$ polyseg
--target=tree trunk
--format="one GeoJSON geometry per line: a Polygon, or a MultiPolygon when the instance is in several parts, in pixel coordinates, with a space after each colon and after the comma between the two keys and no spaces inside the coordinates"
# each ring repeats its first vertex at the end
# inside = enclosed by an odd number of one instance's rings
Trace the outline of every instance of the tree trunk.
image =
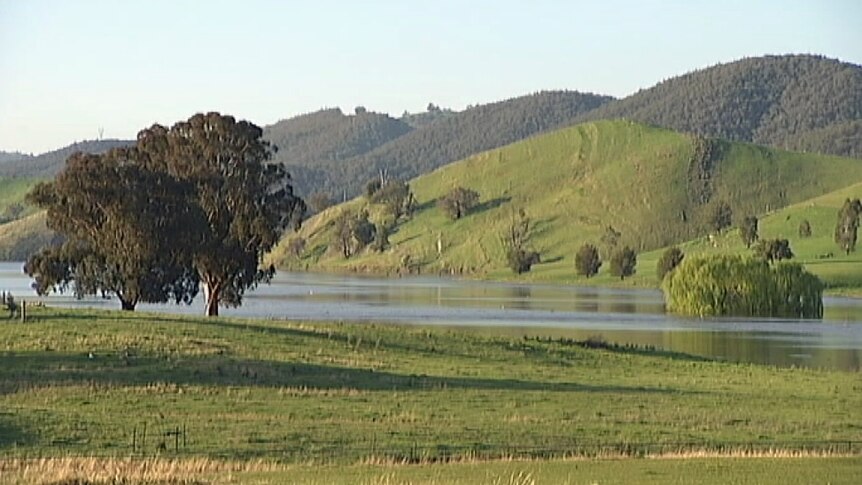
{"type": "Polygon", "coordinates": [[[136,306],[136,303],[120,299],[121,305],[121,309],[124,311],[134,311],[136,306]]]}
{"type": "Polygon", "coordinates": [[[206,302],[205,311],[205,315],[209,317],[218,316],[219,312],[220,286],[210,283],[204,283],[204,291],[206,302]]]}

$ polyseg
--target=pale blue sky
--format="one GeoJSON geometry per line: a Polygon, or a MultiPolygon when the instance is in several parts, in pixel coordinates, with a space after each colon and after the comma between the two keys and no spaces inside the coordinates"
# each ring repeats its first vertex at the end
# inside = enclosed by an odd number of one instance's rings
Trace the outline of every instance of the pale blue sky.
{"type": "Polygon", "coordinates": [[[568,89],[623,96],[672,76],[721,62],[765,54],[816,53],[862,65],[862,0],[623,1],[383,0],[231,1],[81,1],[0,0],[0,149],[38,153],[97,136],[102,127],[106,138],[133,138],[138,130],[155,122],[170,124],[200,111],[218,110],[264,125],[298,114],[336,105],[349,112],[357,105],[399,116],[404,110],[421,112],[429,102],[455,109],[547,89],[568,89]]]}

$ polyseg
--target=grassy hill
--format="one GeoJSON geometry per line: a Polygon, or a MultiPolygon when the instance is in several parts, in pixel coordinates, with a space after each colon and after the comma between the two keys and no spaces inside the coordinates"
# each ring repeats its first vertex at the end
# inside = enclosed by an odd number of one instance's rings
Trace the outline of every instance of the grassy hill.
{"type": "Polygon", "coordinates": [[[814,55],[783,55],[748,58],[699,70],[664,81],[653,87],[604,105],[583,116],[581,120],[625,118],[707,136],[794,149],[810,149],[843,156],[858,156],[862,151],[862,133],[857,122],[862,121],[862,66],[814,55]]]}
{"type": "Polygon", "coordinates": [[[75,152],[102,153],[114,147],[131,145],[134,141],[107,139],[105,140],[92,140],[77,142],[62,148],[35,156],[27,156],[17,160],[10,160],[0,164],[0,177],[16,177],[45,179],[56,175],[64,165],[67,158],[75,152]]]}
{"type": "Polygon", "coordinates": [[[24,218],[0,225],[0,261],[24,261],[31,255],[55,241],[57,237],[55,233],[47,228],[45,221],[45,212],[41,211],[30,215],[24,218]]]}
{"type": "MultiPolygon", "coordinates": [[[[280,267],[320,270],[395,273],[408,269],[425,273],[455,273],[490,278],[513,278],[511,271],[506,268],[501,238],[516,212],[523,210],[533,223],[532,247],[541,252],[542,262],[521,278],[540,281],[581,282],[574,274],[573,256],[583,242],[599,243],[608,225],[621,233],[620,245],[628,244],[641,252],[696,238],[709,232],[708,217],[718,203],[730,203],[736,220],[751,214],[761,214],[836,190],[862,178],[862,164],[859,160],[781,151],[753,145],[711,140],[626,121],[601,121],[567,128],[474,156],[411,181],[419,207],[413,218],[400,224],[390,239],[392,247],[381,254],[367,250],[346,260],[331,248],[334,220],[342,211],[368,209],[373,220],[382,220],[380,206],[369,206],[363,197],[329,209],[308,221],[299,233],[286,238],[270,257],[280,267]],[[458,185],[480,192],[480,206],[469,216],[452,222],[434,205],[437,200],[458,185]],[[290,255],[291,240],[303,238],[305,250],[298,256],[290,255]]],[[[612,282],[611,276],[600,276],[597,282],[612,282]]]]}
{"type": "MultiPolygon", "coordinates": [[[[853,199],[862,197],[862,182],[849,186],[761,216],[759,223],[759,236],[764,239],[784,238],[790,241],[795,261],[802,263],[811,271],[820,277],[829,288],[835,291],[862,295],[862,245],[848,256],[839,250],[833,239],[838,210],[847,198],[853,199]],[[799,225],[804,220],[810,221],[811,237],[799,237],[799,225]]],[[[751,254],[751,250],[746,248],[742,242],[738,229],[732,229],[713,237],[703,237],[678,245],[688,255],[702,254],[751,254]]],[[[639,275],[636,279],[645,285],[656,284],[655,267],[663,249],[642,254],[639,259],[639,275]]]]}
{"type": "MultiPolygon", "coordinates": [[[[473,107],[460,112],[448,112],[427,123],[421,123],[415,128],[368,151],[352,157],[335,159],[324,156],[314,156],[303,162],[291,164],[290,170],[296,181],[298,191],[305,196],[316,191],[324,191],[337,200],[344,194],[350,197],[358,195],[366,182],[384,169],[391,177],[408,179],[484,150],[502,146],[536,134],[569,125],[579,116],[609,101],[609,97],[566,91],[552,91],[539,93],[473,107]]],[[[294,124],[297,119],[290,119],[285,124],[294,124]]]]}
{"type": "Polygon", "coordinates": [[[15,219],[21,218],[33,213],[36,209],[25,202],[25,196],[39,180],[35,178],[13,177],[4,177],[0,176],[0,225],[15,219]]]}

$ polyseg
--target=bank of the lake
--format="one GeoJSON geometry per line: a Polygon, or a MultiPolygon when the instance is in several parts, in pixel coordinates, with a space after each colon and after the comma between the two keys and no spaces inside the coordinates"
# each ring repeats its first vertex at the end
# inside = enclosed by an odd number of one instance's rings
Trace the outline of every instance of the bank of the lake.
{"type": "Polygon", "coordinates": [[[0,320],[0,448],[5,456],[123,455],[199,456],[237,459],[262,458],[288,462],[322,461],[348,464],[373,456],[433,460],[464,456],[493,457],[515,455],[547,457],[577,454],[667,452],[694,449],[811,449],[858,453],[862,434],[862,388],[858,373],[784,368],[714,362],[688,355],[623,349],[588,348],[573,341],[478,335],[453,329],[367,324],[308,323],[44,308],[34,308],[27,323],[0,320]]]}
{"type": "MultiPolygon", "coordinates": [[[[580,340],[597,339],[625,346],[665,350],[719,360],[791,367],[804,367],[858,371],[862,365],[862,299],[825,297],[825,314],[822,320],[682,318],[666,314],[661,293],[655,290],[565,286],[561,285],[485,282],[432,277],[380,278],[279,272],[270,285],[262,285],[246,294],[242,307],[223,309],[223,314],[230,317],[361,322],[387,322],[426,326],[454,327],[487,335],[516,338],[538,336],[580,340]]],[[[0,289],[13,291],[16,297],[56,306],[116,309],[120,304],[115,300],[90,297],[80,301],[67,294],[34,299],[30,279],[21,273],[20,264],[0,263],[0,289]]],[[[159,305],[141,304],[139,310],[173,314],[202,314],[203,304],[200,294],[191,306],[170,304],[159,305]]]]}

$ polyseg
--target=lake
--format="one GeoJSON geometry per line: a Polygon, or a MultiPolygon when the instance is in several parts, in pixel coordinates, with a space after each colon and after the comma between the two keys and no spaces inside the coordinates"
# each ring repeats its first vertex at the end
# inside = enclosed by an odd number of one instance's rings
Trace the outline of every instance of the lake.
{"type": "MultiPolygon", "coordinates": [[[[220,310],[222,315],[279,319],[364,321],[381,321],[425,325],[463,327],[475,332],[495,334],[562,337],[578,339],[596,338],[612,343],[652,347],[669,351],[731,361],[782,366],[798,366],[858,371],[862,365],[862,299],[824,297],[825,314],[823,320],[802,320],[722,318],[695,319],[670,316],[664,313],[662,294],[657,290],[627,289],[517,284],[455,280],[426,277],[392,279],[303,273],[279,273],[271,285],[264,285],[247,294],[242,308],[220,310]]],[[[118,309],[117,301],[95,298],[79,300],[63,295],[38,298],[30,288],[30,279],[21,272],[22,263],[0,263],[0,290],[10,291],[18,298],[42,301],[49,305],[72,307],[80,306],[118,309]]],[[[141,304],[140,311],[203,314],[203,303],[199,297],[191,306],[141,304]]]]}

